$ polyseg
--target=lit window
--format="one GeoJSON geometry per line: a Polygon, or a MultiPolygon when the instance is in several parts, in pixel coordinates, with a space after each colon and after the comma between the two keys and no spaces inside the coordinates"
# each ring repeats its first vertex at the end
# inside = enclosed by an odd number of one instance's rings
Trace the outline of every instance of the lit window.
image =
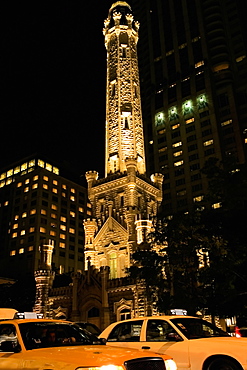
{"type": "Polygon", "coordinates": [[[6,177],[6,173],[2,173],[0,176],[0,180],[7,178],[6,177]]]}
{"type": "Polygon", "coordinates": [[[213,144],[213,139],[206,141],[202,144],[205,146],[208,146],[213,144]]]}
{"type": "Polygon", "coordinates": [[[19,215],[15,215],[14,219],[17,220],[19,219],[19,215]]]}
{"type": "Polygon", "coordinates": [[[61,193],[62,197],[66,197],[66,193],[64,192],[61,193]]]}
{"type": "Polygon", "coordinates": [[[66,239],[66,235],[64,234],[60,234],[60,238],[62,239],[66,239]]]}
{"type": "Polygon", "coordinates": [[[59,243],[59,247],[64,249],[65,247],[65,243],[61,242],[59,243]]]}
{"type": "Polygon", "coordinates": [[[25,184],[27,184],[31,181],[28,179],[27,179],[25,180],[25,184]]]}
{"type": "Polygon", "coordinates": [[[228,119],[230,120],[227,120],[223,122],[221,122],[221,126],[223,127],[232,123],[232,119],[228,119]]]}
{"type": "Polygon", "coordinates": [[[200,61],[195,64],[195,68],[198,68],[204,65],[204,61],[202,61],[204,60],[200,61]]]}
{"type": "Polygon", "coordinates": [[[27,169],[27,163],[25,163],[21,165],[21,171],[23,171],[27,169]]]}
{"type": "Polygon", "coordinates": [[[38,166],[44,168],[45,164],[46,163],[42,160],[38,159],[38,166]]]}
{"type": "Polygon", "coordinates": [[[38,184],[36,183],[32,185],[32,189],[34,189],[38,188],[38,184]]]}
{"type": "Polygon", "coordinates": [[[75,212],[71,211],[70,210],[70,215],[71,217],[75,217],[76,216],[75,212]]]}
{"type": "Polygon", "coordinates": [[[28,167],[32,167],[35,166],[35,160],[33,159],[34,160],[30,160],[28,164],[28,167]]]}
{"type": "Polygon", "coordinates": [[[52,218],[56,219],[57,217],[57,215],[53,213],[51,213],[51,218],[52,218]]]}
{"type": "Polygon", "coordinates": [[[36,214],[36,209],[32,209],[31,211],[30,209],[30,213],[31,215],[36,214]]]}
{"type": "Polygon", "coordinates": [[[39,177],[38,175],[37,175],[33,177],[33,181],[37,181],[39,177]]]}
{"type": "Polygon", "coordinates": [[[60,225],[60,229],[64,231],[66,231],[66,226],[64,225],[60,225]]]}
{"type": "Polygon", "coordinates": [[[87,215],[91,215],[92,214],[91,210],[87,210],[87,215]]]}
{"type": "Polygon", "coordinates": [[[219,202],[220,203],[216,203],[211,206],[213,207],[211,208],[216,209],[221,207],[221,203],[219,202]]]}
{"type": "Polygon", "coordinates": [[[24,252],[24,248],[20,248],[19,250],[19,254],[23,254],[24,252]]]}
{"type": "Polygon", "coordinates": [[[13,180],[14,179],[10,178],[6,180],[6,185],[10,184],[10,182],[11,184],[13,180]]]}
{"type": "Polygon", "coordinates": [[[82,212],[83,214],[84,210],[82,207],[79,207],[78,211],[79,209],[79,212],[82,212]]]}
{"type": "Polygon", "coordinates": [[[56,228],[57,226],[57,224],[53,222],[52,221],[50,225],[52,226],[50,227],[56,228]]]}
{"type": "Polygon", "coordinates": [[[189,118],[191,119],[187,119],[185,122],[185,124],[189,124],[193,122],[194,122],[194,118],[189,118]]]}
{"type": "Polygon", "coordinates": [[[158,151],[161,153],[161,152],[165,152],[167,149],[166,145],[165,147],[160,148],[158,151]]]}
{"type": "Polygon", "coordinates": [[[179,152],[174,152],[173,155],[175,157],[182,155],[183,152],[181,151],[177,151],[179,152]]]}
{"type": "Polygon", "coordinates": [[[30,227],[29,230],[30,234],[31,233],[35,231],[35,227],[30,227]]]}
{"type": "Polygon", "coordinates": [[[11,177],[13,174],[13,169],[12,169],[8,171],[7,172],[7,177],[11,177]]]}
{"type": "Polygon", "coordinates": [[[25,187],[24,190],[24,192],[28,192],[29,191],[29,187],[25,187]]]}
{"type": "Polygon", "coordinates": [[[51,209],[56,210],[57,210],[57,206],[54,204],[52,204],[51,207],[51,209]]]}
{"type": "Polygon", "coordinates": [[[180,127],[180,126],[179,122],[178,124],[176,124],[172,126],[171,127],[172,130],[176,129],[180,127]]]}
{"type": "Polygon", "coordinates": [[[14,174],[16,174],[20,172],[20,166],[18,166],[14,168],[14,174]]]}
{"type": "Polygon", "coordinates": [[[74,193],[75,193],[75,189],[73,188],[71,188],[71,192],[74,193]]]}
{"type": "Polygon", "coordinates": [[[175,167],[183,165],[184,161],[182,159],[181,161],[175,162],[174,161],[174,165],[175,167]]]}
{"type": "Polygon", "coordinates": [[[165,134],[166,130],[164,129],[157,131],[157,134],[160,135],[165,134]]]}
{"type": "Polygon", "coordinates": [[[61,215],[60,219],[62,222],[66,222],[66,217],[62,216],[61,215]]]}
{"type": "Polygon", "coordinates": [[[59,169],[57,167],[53,167],[53,173],[59,175],[59,169]]]}
{"type": "Polygon", "coordinates": [[[56,185],[58,185],[58,181],[57,180],[53,180],[53,184],[56,185]]]}
{"type": "Polygon", "coordinates": [[[21,230],[20,235],[25,235],[26,231],[25,233],[25,230],[21,230]]]}
{"type": "Polygon", "coordinates": [[[58,189],[54,188],[52,190],[53,193],[58,193],[58,189]]]}
{"type": "Polygon", "coordinates": [[[28,217],[27,216],[27,212],[25,212],[22,214],[22,218],[28,217]]]}
{"type": "Polygon", "coordinates": [[[11,228],[16,229],[18,228],[18,223],[12,225],[14,226],[11,228]]]}
{"type": "Polygon", "coordinates": [[[48,176],[43,176],[43,180],[46,181],[50,180],[49,179],[48,176]]]}
{"type": "Polygon", "coordinates": [[[150,144],[152,145],[153,144],[153,140],[150,140],[149,143],[150,144]]]}
{"type": "Polygon", "coordinates": [[[47,170],[51,172],[52,170],[52,165],[48,163],[47,162],[45,167],[46,169],[47,170]]]}
{"type": "Polygon", "coordinates": [[[197,196],[193,198],[194,203],[195,202],[199,202],[203,200],[203,195],[199,196],[197,196]]]}
{"type": "Polygon", "coordinates": [[[10,256],[12,256],[16,255],[16,251],[15,250],[11,250],[13,251],[10,251],[10,256]]]}
{"type": "Polygon", "coordinates": [[[75,201],[75,197],[74,196],[70,196],[70,200],[73,201],[75,201]]]}
{"type": "Polygon", "coordinates": [[[47,211],[45,209],[41,209],[41,213],[42,215],[46,215],[47,213],[47,211]]]}
{"type": "Polygon", "coordinates": [[[62,188],[66,190],[67,188],[68,187],[64,184],[62,184],[62,188]]]}
{"type": "Polygon", "coordinates": [[[7,201],[6,201],[4,202],[4,206],[6,206],[10,203],[7,201]]]}
{"type": "Polygon", "coordinates": [[[29,253],[31,251],[33,251],[34,247],[33,246],[29,246],[28,249],[29,253]]]}
{"type": "Polygon", "coordinates": [[[4,187],[5,185],[5,181],[1,181],[0,184],[0,188],[4,187]]]}
{"type": "Polygon", "coordinates": [[[173,144],[172,145],[173,148],[177,147],[182,146],[182,142],[180,141],[178,142],[177,142],[173,144]]]}
{"type": "Polygon", "coordinates": [[[12,238],[16,238],[17,236],[17,232],[15,232],[12,234],[12,238]]]}
{"type": "Polygon", "coordinates": [[[69,228],[69,232],[73,234],[75,233],[75,229],[71,228],[69,228]]]}
{"type": "Polygon", "coordinates": [[[43,184],[43,188],[47,190],[48,189],[48,185],[47,184],[43,184]]]}
{"type": "Polygon", "coordinates": [[[17,187],[21,187],[22,186],[22,182],[18,182],[20,183],[17,183],[17,187]]]}
{"type": "Polygon", "coordinates": [[[56,232],[52,230],[50,232],[51,237],[52,236],[56,236],[56,232]]]}
{"type": "Polygon", "coordinates": [[[46,233],[46,229],[44,227],[40,227],[39,230],[41,233],[46,233]]]}
{"type": "Polygon", "coordinates": [[[240,62],[246,58],[246,55],[242,55],[242,56],[236,58],[236,61],[237,63],[240,62]]]}

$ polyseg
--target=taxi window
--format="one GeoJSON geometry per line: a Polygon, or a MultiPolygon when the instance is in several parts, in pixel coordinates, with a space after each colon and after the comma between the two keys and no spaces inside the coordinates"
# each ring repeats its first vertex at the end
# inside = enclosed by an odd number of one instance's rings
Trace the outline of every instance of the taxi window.
{"type": "Polygon", "coordinates": [[[143,324],[143,320],[137,320],[139,321],[134,321],[119,323],[121,324],[116,325],[110,334],[108,338],[109,343],[110,342],[138,342],[140,341],[140,337],[141,329],[143,324]]]}
{"type": "Polygon", "coordinates": [[[148,320],[147,327],[146,337],[146,341],[150,341],[154,342],[159,341],[181,341],[182,339],[172,326],[166,321],[162,320],[148,320]]]}
{"type": "Polygon", "coordinates": [[[4,324],[0,325],[0,352],[12,352],[17,345],[17,338],[15,326],[11,324],[4,324]]]}

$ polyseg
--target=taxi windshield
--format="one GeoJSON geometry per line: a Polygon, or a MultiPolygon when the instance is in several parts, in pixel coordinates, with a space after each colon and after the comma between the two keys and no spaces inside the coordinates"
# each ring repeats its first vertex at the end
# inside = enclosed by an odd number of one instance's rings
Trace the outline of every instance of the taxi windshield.
{"type": "Polygon", "coordinates": [[[173,318],[175,319],[171,319],[171,322],[176,325],[176,326],[187,338],[188,339],[195,339],[213,337],[222,337],[229,336],[229,334],[218,327],[210,323],[205,320],[203,320],[195,318],[173,318]]]}
{"type": "Polygon", "coordinates": [[[36,322],[20,323],[19,326],[23,341],[26,349],[30,350],[38,348],[52,347],[74,345],[74,346],[81,345],[85,345],[102,344],[99,338],[86,330],[81,328],[77,325],[72,323],[40,322],[36,322]]]}

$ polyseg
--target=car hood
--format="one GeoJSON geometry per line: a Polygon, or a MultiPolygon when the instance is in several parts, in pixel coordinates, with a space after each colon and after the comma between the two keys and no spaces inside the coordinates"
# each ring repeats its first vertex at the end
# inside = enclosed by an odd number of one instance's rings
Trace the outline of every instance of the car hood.
{"type": "Polygon", "coordinates": [[[35,358],[41,359],[42,357],[46,358],[46,361],[56,361],[69,363],[78,365],[79,366],[97,366],[108,365],[109,363],[113,363],[116,365],[120,365],[124,363],[124,361],[136,358],[155,356],[156,357],[165,357],[160,355],[140,350],[136,350],[129,348],[112,347],[108,346],[99,345],[87,346],[84,345],[82,346],[54,347],[50,348],[46,348],[31,350],[26,352],[26,356],[30,359],[35,358]]]}
{"type": "Polygon", "coordinates": [[[210,348],[217,352],[219,349],[223,352],[229,352],[229,350],[232,354],[234,352],[239,353],[239,352],[243,353],[242,351],[246,352],[247,348],[247,338],[225,337],[212,337],[192,340],[194,339],[189,340],[189,346],[194,348],[198,346],[201,348],[204,348],[208,350],[210,348]]]}

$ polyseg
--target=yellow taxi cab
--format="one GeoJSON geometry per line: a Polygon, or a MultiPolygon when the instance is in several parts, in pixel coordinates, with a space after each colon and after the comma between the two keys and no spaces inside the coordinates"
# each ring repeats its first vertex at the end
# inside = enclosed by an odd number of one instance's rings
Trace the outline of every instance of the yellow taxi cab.
{"type": "Polygon", "coordinates": [[[35,315],[30,315],[29,319],[23,318],[5,319],[0,322],[0,369],[5,370],[11,369],[44,370],[134,370],[138,369],[143,370],[176,370],[177,368],[175,363],[169,355],[159,355],[156,353],[148,353],[144,350],[139,350],[106,346],[104,342],[86,330],[71,322],[67,321],[30,318],[35,315]]]}
{"type": "Polygon", "coordinates": [[[167,354],[171,356],[176,363],[178,370],[247,370],[247,338],[240,338],[232,337],[226,332],[205,320],[196,317],[181,315],[170,315],[172,316],[142,317],[116,322],[108,326],[99,336],[99,338],[105,338],[107,346],[121,346],[127,348],[143,349],[161,354],[167,354]]]}

